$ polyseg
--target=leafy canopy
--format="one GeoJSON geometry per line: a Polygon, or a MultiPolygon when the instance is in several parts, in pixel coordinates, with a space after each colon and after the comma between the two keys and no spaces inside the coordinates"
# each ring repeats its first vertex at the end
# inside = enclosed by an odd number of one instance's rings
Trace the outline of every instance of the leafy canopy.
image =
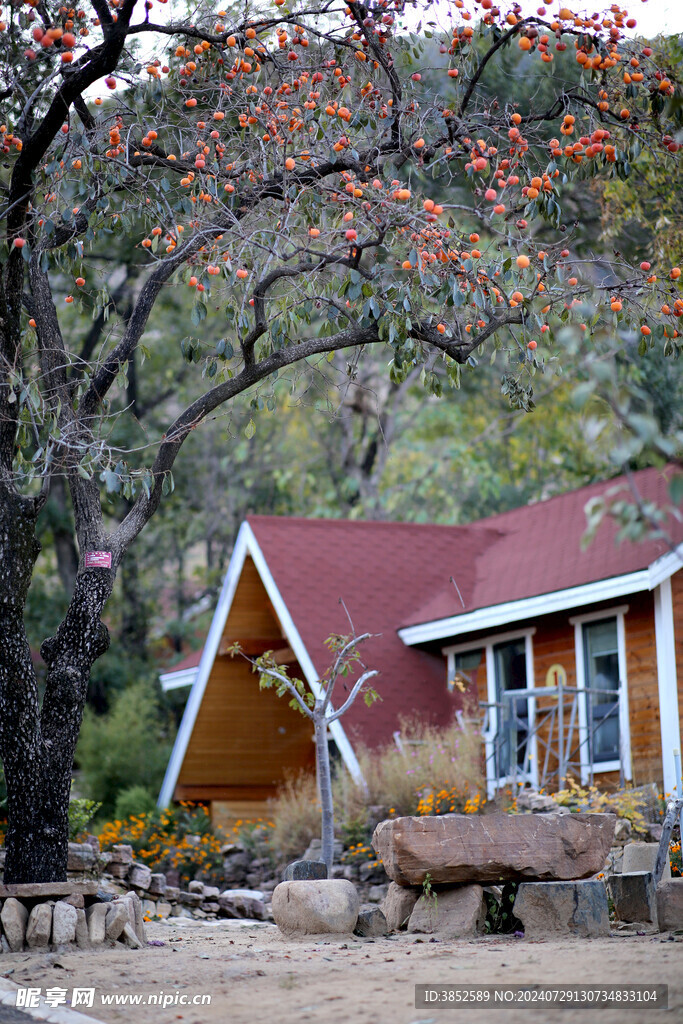
{"type": "MultiPolygon", "coordinates": [[[[204,418],[249,388],[254,412],[276,405],[271,382],[289,365],[352,347],[385,346],[394,383],[419,370],[425,389],[438,395],[485,354],[501,362],[501,388],[514,408],[533,409],[535,375],[555,366],[566,327],[679,354],[680,267],[572,254],[572,229],[563,219],[563,191],[578,180],[626,180],[646,151],[654,165],[676,173],[681,119],[680,85],[649,46],[627,36],[635,22],[617,7],[585,18],[568,8],[521,17],[518,8],[479,3],[425,4],[417,33],[402,27],[402,0],[301,7],[283,0],[215,11],[205,2],[188,18],[165,17],[154,1],[114,0],[51,8],[31,1],[10,7],[0,37],[4,98],[0,304],[3,310],[0,450],[5,471],[29,491],[55,473],[67,473],[73,492],[122,494],[134,504],[117,533],[116,559],[173,488],[172,466],[184,440],[204,418]],[[152,390],[162,379],[149,320],[160,295],[181,287],[194,297],[177,354],[195,373],[190,403],[171,416],[164,432],[121,433],[120,424],[132,420],[126,397],[132,364],[147,372],[152,390]],[[536,104],[497,100],[485,83],[510,46],[522,54],[516,65],[564,63],[569,74],[549,79],[536,104]],[[114,298],[122,269],[135,268],[136,291],[125,306],[114,298]]],[[[243,429],[249,438],[257,427],[253,415],[243,429]]]]}

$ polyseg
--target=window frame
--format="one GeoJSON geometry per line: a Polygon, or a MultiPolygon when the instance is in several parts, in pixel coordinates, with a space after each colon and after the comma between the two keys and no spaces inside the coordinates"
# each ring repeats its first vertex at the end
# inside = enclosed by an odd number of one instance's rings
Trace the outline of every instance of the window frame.
{"type": "Polygon", "coordinates": [[[621,605],[570,617],[568,622],[574,627],[575,639],[575,653],[576,683],[578,692],[586,690],[586,662],[585,643],[583,625],[611,619],[616,620],[619,685],[618,693],[619,707],[618,715],[621,758],[608,761],[594,761],[591,766],[588,756],[588,718],[585,691],[578,701],[579,720],[580,760],[581,781],[583,785],[587,784],[591,775],[622,770],[626,781],[632,781],[626,645],[625,624],[625,616],[629,609],[629,605],[621,605]]]}
{"type": "MultiPolygon", "coordinates": [[[[536,632],[535,625],[507,632],[496,634],[458,644],[442,647],[442,654],[447,658],[447,684],[455,672],[455,655],[478,649],[484,649],[487,680],[487,703],[495,704],[497,699],[496,684],[496,671],[494,649],[497,645],[511,641],[525,639],[526,689],[533,690],[535,686],[533,638],[536,632]]],[[[508,776],[495,777],[494,739],[498,730],[498,708],[492,707],[489,716],[489,727],[483,735],[486,753],[487,790],[489,798],[508,780],[508,776]]],[[[519,772],[519,778],[530,782],[534,787],[538,789],[538,762],[537,737],[532,735],[530,750],[530,772],[519,772]]],[[[534,696],[526,698],[529,712],[529,730],[532,731],[535,723],[536,701],[534,696]]]]}

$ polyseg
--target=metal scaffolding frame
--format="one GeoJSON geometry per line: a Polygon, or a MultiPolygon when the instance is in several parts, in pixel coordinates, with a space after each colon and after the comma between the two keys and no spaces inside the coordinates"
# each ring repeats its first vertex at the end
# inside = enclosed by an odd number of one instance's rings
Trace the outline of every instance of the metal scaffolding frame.
{"type": "MultiPolygon", "coordinates": [[[[618,721],[623,688],[621,682],[617,690],[594,687],[577,688],[559,684],[555,687],[511,689],[503,692],[501,701],[491,703],[480,702],[479,706],[484,712],[482,735],[487,745],[486,772],[489,788],[495,791],[506,786],[532,781],[538,788],[551,790],[562,788],[568,775],[576,775],[592,784],[594,779],[594,749],[596,733],[603,723],[616,715],[618,721]],[[612,698],[596,705],[593,698],[597,696],[612,698]],[[549,699],[552,705],[538,708],[538,701],[549,699]],[[585,712],[581,714],[580,701],[584,701],[585,712]],[[523,705],[525,713],[521,713],[519,705],[523,705]]],[[[624,736],[619,722],[619,758],[620,786],[625,784],[624,736]]]]}

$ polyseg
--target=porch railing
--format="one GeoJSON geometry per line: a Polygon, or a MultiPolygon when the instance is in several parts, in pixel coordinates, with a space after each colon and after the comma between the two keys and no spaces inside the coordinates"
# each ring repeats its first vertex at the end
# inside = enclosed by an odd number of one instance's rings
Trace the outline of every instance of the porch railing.
{"type": "Polygon", "coordinates": [[[595,739],[600,726],[616,716],[618,724],[620,786],[625,782],[624,736],[619,716],[622,694],[622,684],[618,690],[593,687],[577,688],[559,684],[558,686],[505,690],[500,702],[479,702],[484,714],[482,735],[486,743],[486,773],[490,791],[523,781],[533,781],[538,788],[550,789],[561,788],[568,775],[578,774],[584,783],[593,784],[595,763],[595,739]]]}

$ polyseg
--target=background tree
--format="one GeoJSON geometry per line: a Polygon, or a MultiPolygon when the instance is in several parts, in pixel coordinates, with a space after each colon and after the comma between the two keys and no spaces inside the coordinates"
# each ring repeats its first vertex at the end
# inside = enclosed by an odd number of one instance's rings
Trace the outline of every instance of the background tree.
{"type": "Polygon", "coordinates": [[[50,880],[66,876],[70,773],[92,666],[110,644],[102,616],[126,553],[174,488],[173,468],[183,444],[203,422],[249,392],[248,439],[277,404],[276,382],[299,365],[322,377],[337,351],[353,366],[366,350],[383,350],[393,386],[418,376],[427,394],[438,396],[484,357],[498,364],[504,394],[514,409],[533,408],[535,377],[562,352],[561,325],[580,324],[587,336],[604,329],[678,351],[679,267],[656,276],[622,258],[576,258],[563,218],[562,189],[569,179],[628,173],[636,148],[648,147],[662,162],[677,160],[677,78],[623,34],[628,23],[620,12],[580,19],[563,7],[556,20],[483,6],[481,24],[456,0],[443,28],[435,23],[443,7],[424,5],[445,60],[438,96],[422,85],[423,39],[400,32],[401,0],[335,7],[248,4],[217,14],[202,3],[188,20],[154,20],[154,1],[112,0],[55,9],[31,2],[10,7],[0,35],[3,94],[0,314],[0,747],[8,793],[5,881],[50,880]],[[68,488],[79,560],[68,608],[39,651],[46,667],[41,701],[23,611],[39,551],[39,525],[54,480],[60,476],[68,488]],[[578,81],[527,112],[488,99],[481,85],[504,46],[518,47],[525,62],[567,60],[582,65],[578,81]],[[180,326],[157,319],[161,298],[183,288],[195,297],[177,354],[191,371],[182,391],[159,336],[180,326]],[[139,417],[139,405],[170,389],[163,428],[139,417]],[[624,107],[624,65],[637,94],[624,107]],[[456,182],[467,202],[441,201],[456,182]],[[90,96],[101,81],[112,91],[108,100],[90,96]],[[123,296],[115,294],[123,281],[135,281],[123,296]]]}

